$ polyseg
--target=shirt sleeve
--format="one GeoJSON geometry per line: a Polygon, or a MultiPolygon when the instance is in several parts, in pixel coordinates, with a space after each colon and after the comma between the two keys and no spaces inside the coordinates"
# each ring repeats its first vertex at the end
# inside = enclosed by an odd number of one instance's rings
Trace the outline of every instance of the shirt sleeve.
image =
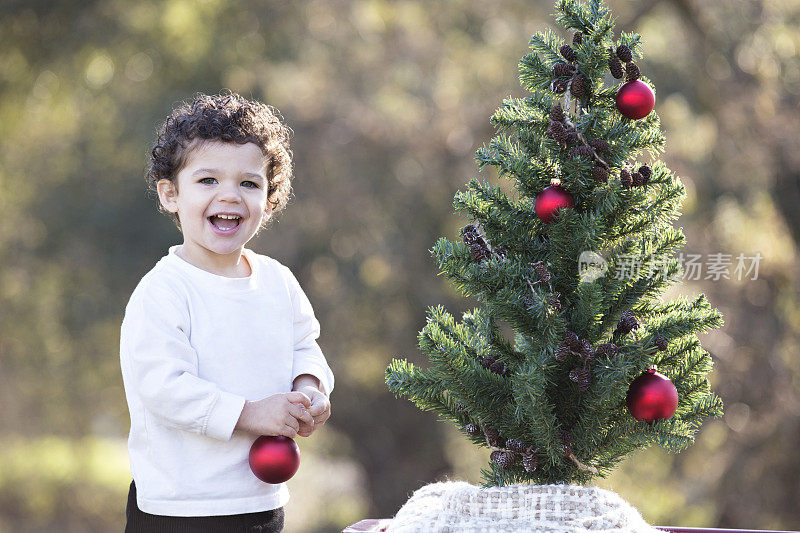
{"type": "Polygon", "coordinates": [[[318,378],[325,394],[329,397],[334,387],[334,376],[316,340],[320,334],[320,325],[314,314],[311,304],[292,272],[284,266],[284,270],[291,295],[294,316],[293,325],[294,352],[293,357],[292,382],[301,374],[310,374],[318,378]]]}
{"type": "Polygon", "coordinates": [[[155,290],[151,287],[132,298],[126,310],[121,332],[123,365],[127,363],[132,387],[146,409],[172,427],[225,441],[230,440],[246,400],[244,397],[223,391],[214,383],[198,377],[196,352],[189,342],[189,310],[170,289],[155,290]]]}

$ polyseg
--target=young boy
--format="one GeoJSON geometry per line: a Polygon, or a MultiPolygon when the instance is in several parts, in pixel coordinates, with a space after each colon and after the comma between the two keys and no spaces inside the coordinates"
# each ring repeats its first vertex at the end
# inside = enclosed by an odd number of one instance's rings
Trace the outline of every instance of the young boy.
{"type": "Polygon", "coordinates": [[[122,376],[131,419],[128,447],[133,480],[128,495],[126,532],[182,532],[281,531],[289,494],[285,484],[266,484],[249,470],[248,451],[258,435],[308,436],[328,420],[334,377],[316,341],[321,332],[310,303],[291,271],[274,259],[243,248],[288,201],[292,168],[288,131],[270,107],[230,93],[215,96],[199,94],[193,102],[175,109],[160,128],[147,176],[149,187],[157,192],[161,209],[171,214],[183,236],[183,245],[174,245],[140,281],[127,304],[121,330],[120,352],[122,376]]]}

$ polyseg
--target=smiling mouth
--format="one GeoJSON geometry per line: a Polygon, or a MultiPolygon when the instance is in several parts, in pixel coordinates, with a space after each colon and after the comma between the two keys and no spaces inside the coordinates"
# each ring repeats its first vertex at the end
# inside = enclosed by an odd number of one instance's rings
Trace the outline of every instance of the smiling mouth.
{"type": "Polygon", "coordinates": [[[222,231],[230,231],[238,227],[241,223],[241,218],[233,219],[226,219],[220,218],[216,216],[212,216],[207,218],[213,226],[222,231]]]}

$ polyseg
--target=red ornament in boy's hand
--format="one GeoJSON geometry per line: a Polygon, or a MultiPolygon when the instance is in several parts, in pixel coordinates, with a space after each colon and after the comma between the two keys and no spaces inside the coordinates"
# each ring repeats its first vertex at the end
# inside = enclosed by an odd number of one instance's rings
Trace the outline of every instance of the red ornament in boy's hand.
{"type": "Polygon", "coordinates": [[[261,480],[267,483],[274,484],[285,482],[295,474],[299,467],[300,457],[299,448],[293,439],[283,436],[259,436],[252,445],[249,454],[249,465],[254,474],[261,480]]]}

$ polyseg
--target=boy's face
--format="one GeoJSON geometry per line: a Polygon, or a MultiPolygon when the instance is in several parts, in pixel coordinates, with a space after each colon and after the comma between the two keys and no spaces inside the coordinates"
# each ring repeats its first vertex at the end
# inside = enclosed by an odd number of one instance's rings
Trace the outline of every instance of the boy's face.
{"type": "Polygon", "coordinates": [[[165,209],[179,215],[184,240],[183,253],[206,266],[226,267],[232,258],[236,264],[244,246],[254,235],[265,217],[271,216],[272,210],[267,201],[266,159],[258,146],[252,143],[241,144],[216,141],[194,141],[190,144],[185,164],[177,174],[178,192],[169,180],[160,180],[157,185],[160,200],[165,209]],[[239,214],[240,220],[220,220],[215,214],[239,214]]]}

